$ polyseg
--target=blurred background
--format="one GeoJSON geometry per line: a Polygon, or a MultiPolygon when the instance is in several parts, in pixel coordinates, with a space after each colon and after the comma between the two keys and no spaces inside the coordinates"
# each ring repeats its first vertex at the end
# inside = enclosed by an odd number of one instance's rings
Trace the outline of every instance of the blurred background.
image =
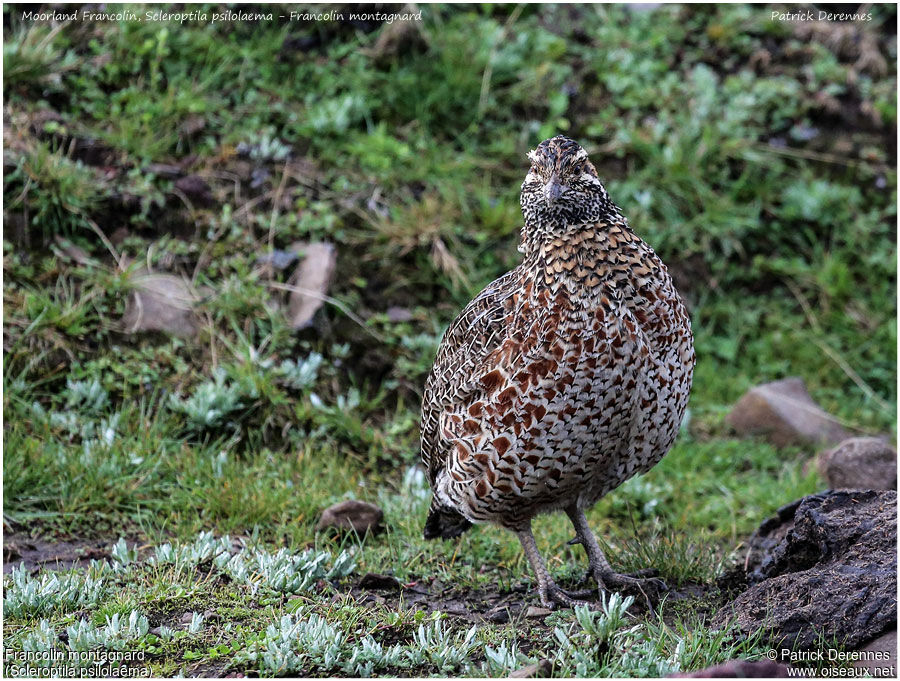
{"type": "MultiPolygon", "coordinates": [[[[865,5],[869,21],[773,21],[788,6],[490,5],[365,6],[367,12],[422,13],[419,21],[350,18],[354,6],[231,6],[233,12],[274,12],[272,21],[59,21],[23,19],[24,6],[4,5],[4,520],[8,532],[47,536],[190,536],[200,530],[257,534],[272,541],[311,542],[320,509],[348,497],[375,500],[398,494],[416,473],[420,393],[443,330],[473,295],[518,262],[519,187],[527,169],[525,153],[545,138],[563,132],[587,147],[603,181],[636,232],[662,255],[691,309],[698,359],[689,418],[679,443],[664,463],[600,504],[594,517],[614,538],[634,535],[621,521],[631,513],[667,552],[677,527],[685,547],[699,540],[715,557],[696,574],[707,575],[732,545],[779,505],[823,486],[806,463],[813,451],[735,437],[723,418],[746,389],[766,381],[799,375],[817,401],[854,433],[893,435],[896,398],[896,7],[865,5]],[[343,20],[279,20],[284,10],[343,14],[343,20]]],[[[387,512],[389,530],[404,544],[387,558],[399,573],[429,570],[419,540],[427,499],[387,512]]],[[[497,532],[472,533],[484,561],[519,570],[518,548],[497,532]]],[[[166,11],[222,12],[210,6],[174,6],[166,11]]],[[[426,555],[442,561],[454,547],[435,546],[426,555]]],[[[74,7],[43,5],[27,10],[70,13],[74,7]]],[[[96,5],[77,8],[116,12],[123,8],[96,5]]],[[[137,15],[166,8],[129,6],[137,15]]]]}

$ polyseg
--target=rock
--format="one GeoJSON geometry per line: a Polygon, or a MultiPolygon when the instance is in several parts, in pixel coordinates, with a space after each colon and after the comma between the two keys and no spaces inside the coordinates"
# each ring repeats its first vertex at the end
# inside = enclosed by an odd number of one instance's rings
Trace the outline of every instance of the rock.
{"type": "Polygon", "coordinates": [[[119,246],[132,235],[131,231],[126,227],[120,225],[109,237],[110,241],[114,246],[119,246]]]}
{"type": "Polygon", "coordinates": [[[779,510],[776,516],[764,522],[750,540],[746,563],[746,582],[750,587],[714,616],[712,624],[723,628],[731,620],[745,636],[762,629],[773,645],[813,651],[821,643],[821,635],[850,649],[896,626],[897,591],[896,512],[896,491],[829,491],[806,497],[779,510]]]}
{"type": "Polygon", "coordinates": [[[388,320],[393,323],[398,323],[410,321],[413,319],[413,315],[411,311],[406,308],[394,306],[387,308],[386,313],[388,320]]]}
{"type": "Polygon", "coordinates": [[[326,293],[330,284],[336,261],[335,247],[331,243],[319,242],[307,244],[298,243],[291,246],[291,251],[302,251],[304,258],[292,275],[288,282],[291,287],[288,306],[288,312],[292,328],[301,329],[308,326],[317,310],[323,305],[326,293]]]}
{"type": "Polygon", "coordinates": [[[181,192],[193,203],[202,206],[209,206],[215,203],[210,187],[206,181],[197,175],[187,175],[179,179],[174,183],[174,187],[181,192]]]}
{"type": "Polygon", "coordinates": [[[777,447],[810,444],[835,444],[851,436],[836,420],[813,401],[802,379],[794,377],[754,387],[741,398],[725,419],[740,435],[763,436],[777,447]]]}
{"type": "Polygon", "coordinates": [[[331,506],[324,511],[316,527],[316,531],[322,531],[330,528],[338,530],[351,530],[362,536],[368,531],[376,532],[383,518],[383,513],[380,508],[372,504],[356,500],[348,500],[331,506]]]}
{"type": "Polygon", "coordinates": [[[206,120],[202,115],[192,114],[185,118],[179,127],[179,132],[180,136],[187,138],[193,137],[206,128],[206,120]]]}
{"type": "Polygon", "coordinates": [[[529,606],[526,612],[526,618],[543,618],[551,614],[551,610],[547,608],[535,606],[529,606]]]}
{"type": "Polygon", "coordinates": [[[728,661],[720,664],[691,672],[685,672],[671,675],[672,678],[787,678],[789,674],[787,666],[771,660],[759,660],[753,661],[737,659],[728,661]]]}
{"type": "Polygon", "coordinates": [[[194,309],[200,298],[199,293],[184,280],[173,275],[149,273],[145,270],[139,270],[130,278],[134,288],[127,302],[125,312],[121,321],[126,333],[135,333],[143,331],[161,331],[182,337],[194,337],[199,329],[199,319],[194,309]]]}
{"type": "Polygon", "coordinates": [[[866,669],[869,675],[875,677],[897,677],[897,630],[895,628],[880,636],[866,645],[858,649],[860,659],[853,661],[852,667],[859,669],[866,669]]]}
{"type": "Polygon", "coordinates": [[[372,590],[401,590],[401,583],[393,576],[374,573],[367,573],[361,579],[358,586],[363,589],[372,590]]]}
{"type": "Polygon", "coordinates": [[[541,659],[538,663],[530,665],[517,669],[510,673],[510,678],[547,678],[551,676],[553,667],[551,663],[545,659],[541,659]]]}
{"type": "Polygon", "coordinates": [[[484,618],[486,620],[498,624],[504,624],[510,621],[510,617],[509,608],[504,605],[495,607],[485,613],[484,618]]]}
{"type": "Polygon", "coordinates": [[[886,440],[872,437],[861,437],[844,440],[837,447],[822,452],[818,455],[817,464],[819,472],[832,489],[854,489],[895,490],[897,486],[897,452],[886,440]]]}

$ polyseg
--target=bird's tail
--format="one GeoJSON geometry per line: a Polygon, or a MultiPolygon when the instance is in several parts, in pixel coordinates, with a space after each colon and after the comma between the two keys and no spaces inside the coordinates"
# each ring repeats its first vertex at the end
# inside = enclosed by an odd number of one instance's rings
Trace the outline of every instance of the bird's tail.
{"type": "Polygon", "coordinates": [[[440,538],[447,539],[457,537],[470,528],[472,523],[456,511],[439,503],[435,498],[430,507],[424,530],[424,539],[431,539],[440,538]]]}

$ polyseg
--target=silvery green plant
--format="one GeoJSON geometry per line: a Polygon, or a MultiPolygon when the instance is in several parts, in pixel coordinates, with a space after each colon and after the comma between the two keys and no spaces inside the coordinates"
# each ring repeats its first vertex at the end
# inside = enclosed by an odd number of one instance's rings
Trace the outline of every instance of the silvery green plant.
{"type": "Polygon", "coordinates": [[[507,677],[515,670],[520,667],[536,663],[536,659],[529,657],[520,651],[516,641],[504,642],[498,647],[485,646],[484,652],[486,660],[481,667],[482,673],[488,677],[507,677]]]}
{"type": "Polygon", "coordinates": [[[158,637],[164,641],[168,641],[172,640],[175,636],[175,631],[171,628],[165,625],[161,625],[158,629],[158,637]]]}
{"type": "Polygon", "coordinates": [[[296,555],[283,547],[273,554],[263,549],[246,549],[226,560],[220,558],[216,564],[236,582],[248,584],[254,592],[261,589],[283,593],[297,593],[307,590],[319,580],[343,577],[352,572],[355,566],[355,558],[349,553],[343,550],[333,562],[331,568],[326,567],[332,558],[331,553],[309,550],[296,555]]]}
{"type": "Polygon", "coordinates": [[[599,610],[592,610],[586,606],[580,606],[575,609],[576,622],[567,629],[557,625],[553,633],[560,645],[555,660],[555,666],[563,676],[587,677],[592,676],[615,677],[648,676],[652,677],[665,676],[678,671],[677,657],[667,658],[660,653],[645,625],[637,624],[629,627],[626,615],[634,600],[632,596],[624,597],[614,593],[608,597],[604,594],[601,598],[599,610]]]}
{"type": "Polygon", "coordinates": [[[623,648],[621,656],[611,659],[610,676],[621,676],[663,678],[681,671],[678,651],[668,657],[663,655],[654,641],[649,640],[642,629],[639,635],[632,637],[626,637],[627,645],[623,648]]]}
{"type": "Polygon", "coordinates": [[[347,660],[342,663],[341,670],[345,674],[358,677],[371,677],[376,670],[391,667],[403,668],[409,666],[409,660],[406,648],[400,645],[394,645],[386,648],[368,634],[353,647],[347,660]]]}
{"type": "Polygon", "coordinates": [[[109,394],[102,386],[96,377],[89,381],[77,381],[67,380],[66,387],[66,405],[69,410],[84,411],[97,413],[103,410],[109,403],[109,394]]]}
{"type": "Polygon", "coordinates": [[[49,422],[51,427],[55,429],[65,430],[70,437],[75,434],[79,434],[79,428],[81,421],[79,415],[71,411],[64,412],[52,412],[49,416],[49,422]]]}
{"type": "Polygon", "coordinates": [[[425,478],[425,474],[420,466],[411,466],[406,471],[398,492],[386,487],[378,488],[378,504],[384,511],[387,519],[408,517],[410,514],[415,515],[419,510],[423,512],[431,496],[431,492],[425,478]]]}
{"type": "Polygon", "coordinates": [[[408,668],[426,659],[414,646],[395,645],[383,646],[369,634],[354,644],[344,630],[338,626],[330,623],[317,614],[305,615],[300,613],[293,617],[288,615],[282,616],[278,622],[268,626],[263,637],[235,657],[235,663],[248,662],[255,663],[261,675],[268,676],[291,674],[311,666],[340,675],[367,677],[380,670],[408,668]]]}
{"type": "Polygon", "coordinates": [[[235,658],[236,662],[246,661],[258,663],[261,675],[276,675],[299,671],[306,664],[313,663],[328,669],[335,667],[341,658],[341,653],[346,641],[346,634],[318,615],[314,614],[306,618],[295,619],[288,615],[282,616],[277,624],[272,624],[267,627],[264,638],[260,642],[252,644],[235,658]]]}
{"type": "Polygon", "coordinates": [[[188,626],[187,631],[191,634],[197,634],[202,631],[203,625],[205,618],[201,613],[195,612],[191,612],[191,620],[188,626]]]}
{"type": "Polygon", "coordinates": [[[179,566],[186,566],[195,565],[209,561],[213,561],[218,566],[230,556],[231,540],[229,536],[225,535],[217,539],[210,531],[200,533],[192,543],[175,547],[167,542],[154,548],[154,555],[150,557],[149,562],[156,564],[175,564],[179,566]]]}
{"type": "Polygon", "coordinates": [[[64,431],[69,440],[78,439],[82,440],[84,453],[89,456],[95,447],[108,447],[116,440],[118,424],[121,416],[118,412],[96,421],[74,411],[57,412],[49,413],[48,421],[52,428],[64,431]]]}
{"type": "Polygon", "coordinates": [[[59,643],[59,638],[56,632],[46,619],[41,619],[35,627],[29,630],[18,639],[17,644],[24,651],[48,651],[57,648],[59,643]]]}
{"type": "Polygon", "coordinates": [[[116,612],[112,617],[107,616],[105,625],[98,627],[83,619],[67,628],[69,648],[73,650],[90,650],[94,649],[123,650],[130,644],[146,635],[149,629],[148,619],[134,609],[126,619],[116,612]]]}
{"type": "Polygon", "coordinates": [[[402,490],[409,495],[421,500],[430,496],[430,492],[424,470],[418,466],[410,466],[404,475],[402,490]]]}
{"type": "Polygon", "coordinates": [[[34,576],[30,575],[23,564],[14,570],[6,581],[4,592],[3,608],[5,616],[32,616],[93,606],[104,596],[106,591],[103,578],[95,578],[89,572],[61,574],[54,572],[44,572],[34,576]]]}
{"type": "Polygon", "coordinates": [[[259,396],[252,385],[243,386],[235,382],[228,382],[225,370],[219,366],[213,373],[212,380],[199,384],[191,396],[184,399],[176,395],[170,396],[169,406],[172,410],[185,414],[189,427],[197,432],[221,425],[230,414],[242,408],[244,398],[254,399],[259,396]]]}
{"type": "Polygon", "coordinates": [[[112,567],[115,572],[125,572],[137,559],[137,549],[133,547],[129,549],[123,537],[119,538],[118,542],[113,546],[110,552],[112,560],[112,567]]]}
{"type": "MultiPolygon", "coordinates": [[[[21,633],[17,636],[6,638],[8,650],[17,650],[43,653],[60,649],[60,641],[56,632],[46,619],[42,619],[34,627],[21,633]]],[[[53,658],[44,659],[40,657],[26,661],[18,660],[7,653],[7,657],[4,666],[5,677],[9,678],[17,676],[21,677],[26,675],[26,667],[47,668],[55,664],[53,658]]]]}
{"type": "Polygon", "coordinates": [[[477,630],[474,625],[463,635],[451,636],[443,627],[441,620],[436,620],[430,625],[420,625],[413,637],[415,645],[412,650],[418,659],[418,652],[422,655],[424,661],[433,665],[441,672],[450,672],[464,667],[476,646],[475,637],[477,630]]]}
{"type": "Polygon", "coordinates": [[[222,450],[213,458],[211,463],[212,465],[213,475],[217,478],[222,478],[224,473],[224,468],[228,461],[228,451],[222,450]]]}
{"type": "Polygon", "coordinates": [[[323,358],[321,354],[313,352],[305,360],[284,360],[275,371],[276,374],[284,384],[296,390],[303,391],[312,387],[315,383],[323,358]]]}
{"type": "Polygon", "coordinates": [[[340,554],[332,561],[332,566],[325,575],[325,579],[338,579],[350,575],[355,569],[357,564],[355,555],[351,552],[343,549],[340,554]]]}
{"type": "Polygon", "coordinates": [[[249,142],[240,142],[237,147],[238,153],[249,156],[252,159],[260,161],[283,161],[289,157],[291,153],[291,147],[282,142],[279,138],[273,136],[271,132],[266,133],[259,133],[249,142]]]}
{"type": "Polygon", "coordinates": [[[634,602],[634,597],[628,596],[623,598],[619,593],[612,593],[608,597],[606,593],[601,593],[600,610],[593,610],[585,605],[575,607],[576,619],[586,634],[598,641],[604,643],[608,642],[620,629],[626,625],[626,614],[628,609],[634,602]]]}

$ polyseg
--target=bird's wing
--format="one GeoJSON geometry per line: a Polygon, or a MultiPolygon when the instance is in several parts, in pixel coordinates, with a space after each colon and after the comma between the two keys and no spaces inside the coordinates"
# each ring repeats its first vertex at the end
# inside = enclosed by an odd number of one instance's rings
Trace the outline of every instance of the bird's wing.
{"type": "Polygon", "coordinates": [[[480,386],[477,379],[488,372],[495,361],[496,351],[509,339],[509,326],[506,322],[511,298],[521,274],[515,268],[490,284],[472,300],[448,328],[439,347],[435,361],[426,383],[422,411],[422,459],[432,483],[446,464],[447,453],[440,437],[440,414],[449,407],[464,403],[480,386]]]}

